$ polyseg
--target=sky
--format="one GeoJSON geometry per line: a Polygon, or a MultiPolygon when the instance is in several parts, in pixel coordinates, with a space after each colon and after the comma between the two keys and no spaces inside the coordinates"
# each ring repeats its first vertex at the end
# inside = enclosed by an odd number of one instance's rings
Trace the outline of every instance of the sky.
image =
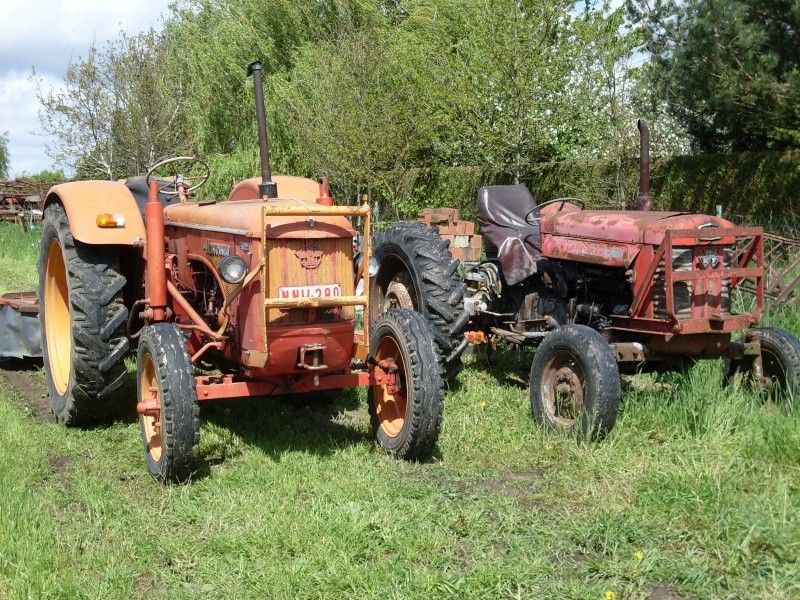
{"type": "Polygon", "coordinates": [[[62,81],[68,65],[86,56],[91,45],[101,48],[122,30],[132,35],[151,26],[160,27],[171,0],[7,0],[3,4],[3,33],[0,37],[0,133],[7,132],[11,178],[34,173],[53,168],[52,161],[45,153],[47,138],[39,134],[38,105],[35,85],[30,79],[33,66],[43,80],[44,86],[57,86],[62,81]]]}

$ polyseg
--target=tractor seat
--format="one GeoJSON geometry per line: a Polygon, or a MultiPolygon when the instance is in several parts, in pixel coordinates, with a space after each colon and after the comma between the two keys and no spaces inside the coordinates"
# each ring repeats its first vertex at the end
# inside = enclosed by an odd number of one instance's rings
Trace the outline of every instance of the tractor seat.
{"type": "MultiPolygon", "coordinates": [[[[128,177],[123,183],[131,192],[142,216],[144,217],[145,211],[145,205],[148,201],[149,193],[145,175],[128,177]]],[[[179,202],[178,196],[159,192],[159,200],[165,207],[179,202]]],[[[159,187],[168,184],[168,181],[158,180],[159,187]]]]}
{"type": "Polygon", "coordinates": [[[496,247],[504,278],[509,285],[513,285],[538,272],[536,263],[541,257],[540,232],[535,201],[525,185],[508,185],[486,186],[479,190],[477,198],[478,221],[487,244],[496,247]]]}

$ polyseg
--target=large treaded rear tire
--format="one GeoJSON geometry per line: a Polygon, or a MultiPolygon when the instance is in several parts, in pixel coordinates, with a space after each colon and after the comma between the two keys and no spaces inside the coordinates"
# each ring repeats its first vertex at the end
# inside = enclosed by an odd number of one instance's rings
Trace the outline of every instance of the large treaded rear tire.
{"type": "Polygon", "coordinates": [[[449,241],[442,240],[436,228],[431,228],[420,222],[401,222],[390,225],[374,234],[372,245],[372,255],[380,262],[380,268],[376,276],[371,279],[370,317],[373,324],[380,315],[391,309],[398,308],[417,311],[429,321],[432,327],[435,341],[443,360],[446,380],[451,380],[464,368],[461,359],[466,321],[463,317],[463,298],[466,288],[458,273],[459,261],[453,258],[449,250],[449,241]]]}
{"type": "Polygon", "coordinates": [[[379,445],[393,457],[408,460],[421,460],[427,458],[434,450],[440,430],[443,411],[444,388],[438,352],[432,337],[431,324],[418,313],[406,310],[394,310],[381,316],[373,327],[370,343],[370,355],[379,361],[389,358],[394,359],[398,369],[397,374],[400,378],[401,390],[395,394],[390,394],[386,386],[376,385],[368,389],[368,403],[372,426],[379,445]]]}
{"type": "Polygon", "coordinates": [[[151,399],[156,405],[152,411],[139,416],[141,433],[149,470],[152,476],[161,483],[181,483],[187,481],[193,473],[194,452],[200,441],[199,406],[196,393],[196,382],[183,335],[176,326],[166,323],[158,323],[144,327],[140,337],[137,359],[137,398],[139,403],[151,399]]]}
{"type": "Polygon", "coordinates": [[[56,421],[67,425],[90,426],[109,421],[119,415],[124,406],[112,393],[124,382],[126,371],[123,360],[130,346],[124,331],[129,312],[123,302],[123,289],[127,281],[120,271],[118,250],[113,247],[84,244],[73,239],[65,210],[59,203],[48,206],[43,215],[39,262],[39,293],[44,371],[56,421]]]}

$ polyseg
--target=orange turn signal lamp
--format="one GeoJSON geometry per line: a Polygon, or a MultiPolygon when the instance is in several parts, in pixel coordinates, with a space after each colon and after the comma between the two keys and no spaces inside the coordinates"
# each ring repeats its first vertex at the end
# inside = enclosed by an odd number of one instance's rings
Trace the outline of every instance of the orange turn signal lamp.
{"type": "Polygon", "coordinates": [[[125,223],[123,214],[117,214],[103,213],[96,216],[96,225],[101,228],[117,228],[124,227],[125,223]]]}

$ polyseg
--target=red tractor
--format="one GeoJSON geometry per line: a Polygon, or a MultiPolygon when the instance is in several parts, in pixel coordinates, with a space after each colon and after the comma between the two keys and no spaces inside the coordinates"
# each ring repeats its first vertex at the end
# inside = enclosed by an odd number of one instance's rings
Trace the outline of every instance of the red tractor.
{"type": "Polygon", "coordinates": [[[639,122],[642,131],[639,211],[585,210],[580,200],[565,197],[537,205],[525,185],[484,186],[478,193],[478,219],[485,242],[486,260],[460,270],[436,231],[420,223],[397,223],[378,233],[372,248],[381,265],[372,282],[372,316],[393,308],[416,309],[430,321],[449,375],[460,370],[460,355],[467,346],[500,340],[536,348],[530,374],[530,402],[535,419],[548,430],[576,429],[586,435],[602,435],[613,428],[620,398],[619,374],[681,369],[699,359],[725,358],[724,382],[745,379],[752,387],[786,402],[800,390],[800,342],[794,335],[776,328],[755,328],[763,310],[763,249],[761,228],[742,228],[716,216],[650,210],[648,140],[646,124],[639,122]],[[737,315],[732,300],[738,285],[748,279],[756,293],[753,311],[737,315]]]}
{"type": "Polygon", "coordinates": [[[67,425],[91,425],[112,418],[126,407],[126,400],[113,393],[127,376],[123,360],[132,346],[137,346],[137,408],[149,471],[160,482],[184,481],[193,475],[193,453],[200,440],[199,402],[221,398],[321,392],[355,386],[367,386],[372,424],[379,444],[395,458],[422,459],[432,452],[440,429],[444,392],[439,355],[429,323],[417,313],[399,310],[371,320],[367,292],[374,264],[370,250],[370,207],[335,206],[325,179],[318,183],[304,178],[270,175],[260,62],[247,67],[255,82],[262,176],[236,184],[226,202],[190,200],[209,175],[206,165],[193,158],[173,158],[155,165],[145,177],[133,177],[124,182],[88,181],[56,185],[47,195],[42,226],[39,297],[44,368],[55,417],[67,425]],[[363,252],[354,253],[354,218],[363,220],[363,252]]]}

